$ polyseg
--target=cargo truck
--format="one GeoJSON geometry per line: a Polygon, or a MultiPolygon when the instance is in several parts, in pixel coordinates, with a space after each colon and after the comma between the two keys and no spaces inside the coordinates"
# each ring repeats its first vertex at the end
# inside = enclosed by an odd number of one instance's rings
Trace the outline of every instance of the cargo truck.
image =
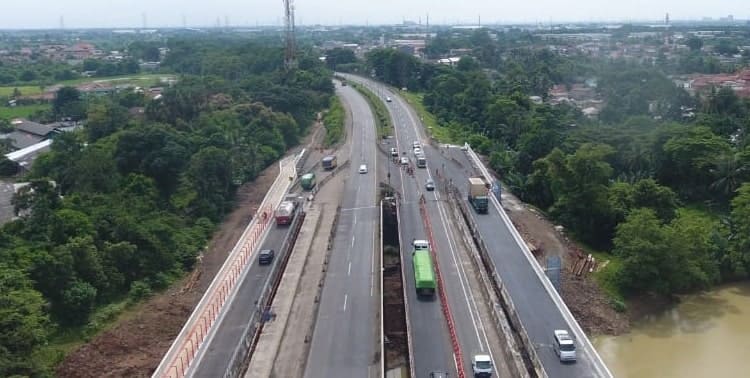
{"type": "Polygon", "coordinates": [[[324,157],[321,162],[322,166],[325,170],[332,170],[336,168],[337,164],[337,157],[334,155],[330,155],[324,157]]]}
{"type": "Polygon", "coordinates": [[[295,215],[296,207],[296,203],[292,201],[282,201],[278,207],[275,213],[275,217],[277,225],[289,225],[292,221],[295,215]]]}
{"type": "Polygon", "coordinates": [[[469,187],[468,200],[469,202],[478,214],[486,214],[488,211],[488,202],[489,204],[488,191],[487,186],[483,179],[478,177],[470,177],[469,180],[469,187]]]}
{"type": "Polygon", "coordinates": [[[311,190],[315,187],[316,183],[316,178],[314,173],[307,173],[301,177],[300,183],[302,188],[305,190],[311,190]]]}

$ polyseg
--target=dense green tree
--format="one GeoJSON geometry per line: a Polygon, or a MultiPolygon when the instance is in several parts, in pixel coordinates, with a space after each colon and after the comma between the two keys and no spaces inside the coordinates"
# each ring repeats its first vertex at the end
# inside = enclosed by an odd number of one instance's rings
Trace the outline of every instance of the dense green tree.
{"type": "Polygon", "coordinates": [[[40,372],[39,366],[35,366],[35,360],[30,358],[40,345],[44,343],[50,330],[49,320],[44,311],[45,302],[40,293],[34,290],[28,277],[18,270],[0,264],[0,376],[37,376],[40,372]]]}
{"type": "Polygon", "coordinates": [[[645,293],[650,292],[667,295],[708,287],[719,279],[719,263],[711,258],[714,248],[711,237],[712,231],[711,224],[691,216],[682,214],[669,225],[664,225],[650,209],[638,209],[631,212],[626,221],[617,226],[617,231],[614,240],[614,253],[623,258],[623,266],[619,276],[620,285],[629,293],[645,293]]]}
{"type": "Polygon", "coordinates": [[[732,265],[735,267],[734,275],[745,277],[750,271],[750,183],[744,183],[739,189],[737,194],[732,201],[731,216],[731,230],[730,245],[732,265]]]}
{"type": "Polygon", "coordinates": [[[618,222],[622,221],[634,210],[641,208],[647,208],[652,210],[662,222],[669,222],[675,217],[679,202],[677,196],[670,188],[659,185],[654,179],[649,178],[639,180],[635,184],[631,184],[624,182],[616,182],[609,187],[609,201],[618,222]]]}
{"type": "Polygon", "coordinates": [[[88,107],[86,127],[89,142],[94,142],[101,138],[105,137],[112,134],[120,129],[125,127],[128,121],[128,114],[126,109],[109,101],[105,101],[92,104],[88,107]]]}
{"type": "Polygon", "coordinates": [[[59,89],[56,94],[53,104],[53,112],[58,117],[71,117],[77,119],[82,118],[85,111],[80,92],[74,87],[65,86],[59,89]]]}
{"type": "Polygon", "coordinates": [[[687,39],[686,44],[690,49],[690,50],[697,51],[701,49],[703,45],[703,41],[701,38],[697,37],[689,37],[691,38],[687,39]]]}

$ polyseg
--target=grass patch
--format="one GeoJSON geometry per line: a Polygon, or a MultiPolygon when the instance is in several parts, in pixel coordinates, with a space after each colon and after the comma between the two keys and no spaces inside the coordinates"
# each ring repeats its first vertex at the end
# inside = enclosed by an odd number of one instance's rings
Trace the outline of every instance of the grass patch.
{"type": "Polygon", "coordinates": [[[366,99],[375,115],[375,119],[379,140],[387,136],[393,135],[393,129],[390,120],[389,112],[387,110],[383,101],[376,96],[372,91],[357,83],[351,83],[350,85],[360,92],[366,99]]]}
{"type": "Polygon", "coordinates": [[[51,109],[51,105],[47,104],[36,104],[32,105],[27,105],[12,107],[0,107],[0,119],[4,119],[9,120],[13,118],[27,118],[39,111],[45,111],[51,109]]]}
{"type": "Polygon", "coordinates": [[[38,86],[2,86],[0,89],[0,97],[11,97],[13,94],[15,89],[19,90],[22,96],[25,95],[37,95],[42,93],[42,87],[38,86]]]}
{"type": "Polygon", "coordinates": [[[131,74],[129,75],[124,75],[105,77],[91,77],[68,80],[57,83],[58,85],[71,86],[87,83],[98,82],[116,82],[116,84],[120,84],[149,85],[154,83],[165,77],[175,78],[176,76],[172,74],[131,74]]]}
{"type": "Polygon", "coordinates": [[[340,142],[344,134],[344,120],[345,116],[343,107],[338,96],[333,96],[331,100],[330,106],[323,119],[324,126],[326,129],[326,134],[324,142],[325,147],[329,147],[340,142]]]}
{"type": "Polygon", "coordinates": [[[439,124],[436,117],[426,109],[423,103],[423,94],[413,92],[401,91],[400,93],[413,108],[415,109],[427,130],[430,135],[436,140],[441,143],[459,144],[463,144],[465,141],[450,128],[439,124]]]}

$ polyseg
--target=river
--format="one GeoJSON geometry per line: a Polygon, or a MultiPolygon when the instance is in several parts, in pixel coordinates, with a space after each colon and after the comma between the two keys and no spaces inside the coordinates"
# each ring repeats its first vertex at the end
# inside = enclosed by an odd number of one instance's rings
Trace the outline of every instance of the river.
{"type": "Polygon", "coordinates": [[[633,322],[630,333],[619,336],[604,336],[595,338],[593,342],[597,350],[614,375],[619,378],[750,377],[750,282],[723,286],[705,293],[687,296],[676,306],[633,322]]]}

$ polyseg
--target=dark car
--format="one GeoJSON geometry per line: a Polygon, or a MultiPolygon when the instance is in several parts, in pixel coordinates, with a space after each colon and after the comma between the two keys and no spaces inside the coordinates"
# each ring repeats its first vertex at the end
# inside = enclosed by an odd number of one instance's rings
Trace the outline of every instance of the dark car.
{"type": "Polygon", "coordinates": [[[260,265],[265,265],[269,264],[273,261],[274,255],[275,255],[274,250],[270,249],[265,249],[260,251],[258,259],[260,265]]]}
{"type": "Polygon", "coordinates": [[[448,376],[449,375],[445,372],[437,371],[432,371],[434,372],[430,372],[429,377],[432,378],[447,378],[448,376]]]}
{"type": "Polygon", "coordinates": [[[434,191],[435,187],[433,180],[429,179],[426,182],[425,187],[427,191],[434,191]]]}

